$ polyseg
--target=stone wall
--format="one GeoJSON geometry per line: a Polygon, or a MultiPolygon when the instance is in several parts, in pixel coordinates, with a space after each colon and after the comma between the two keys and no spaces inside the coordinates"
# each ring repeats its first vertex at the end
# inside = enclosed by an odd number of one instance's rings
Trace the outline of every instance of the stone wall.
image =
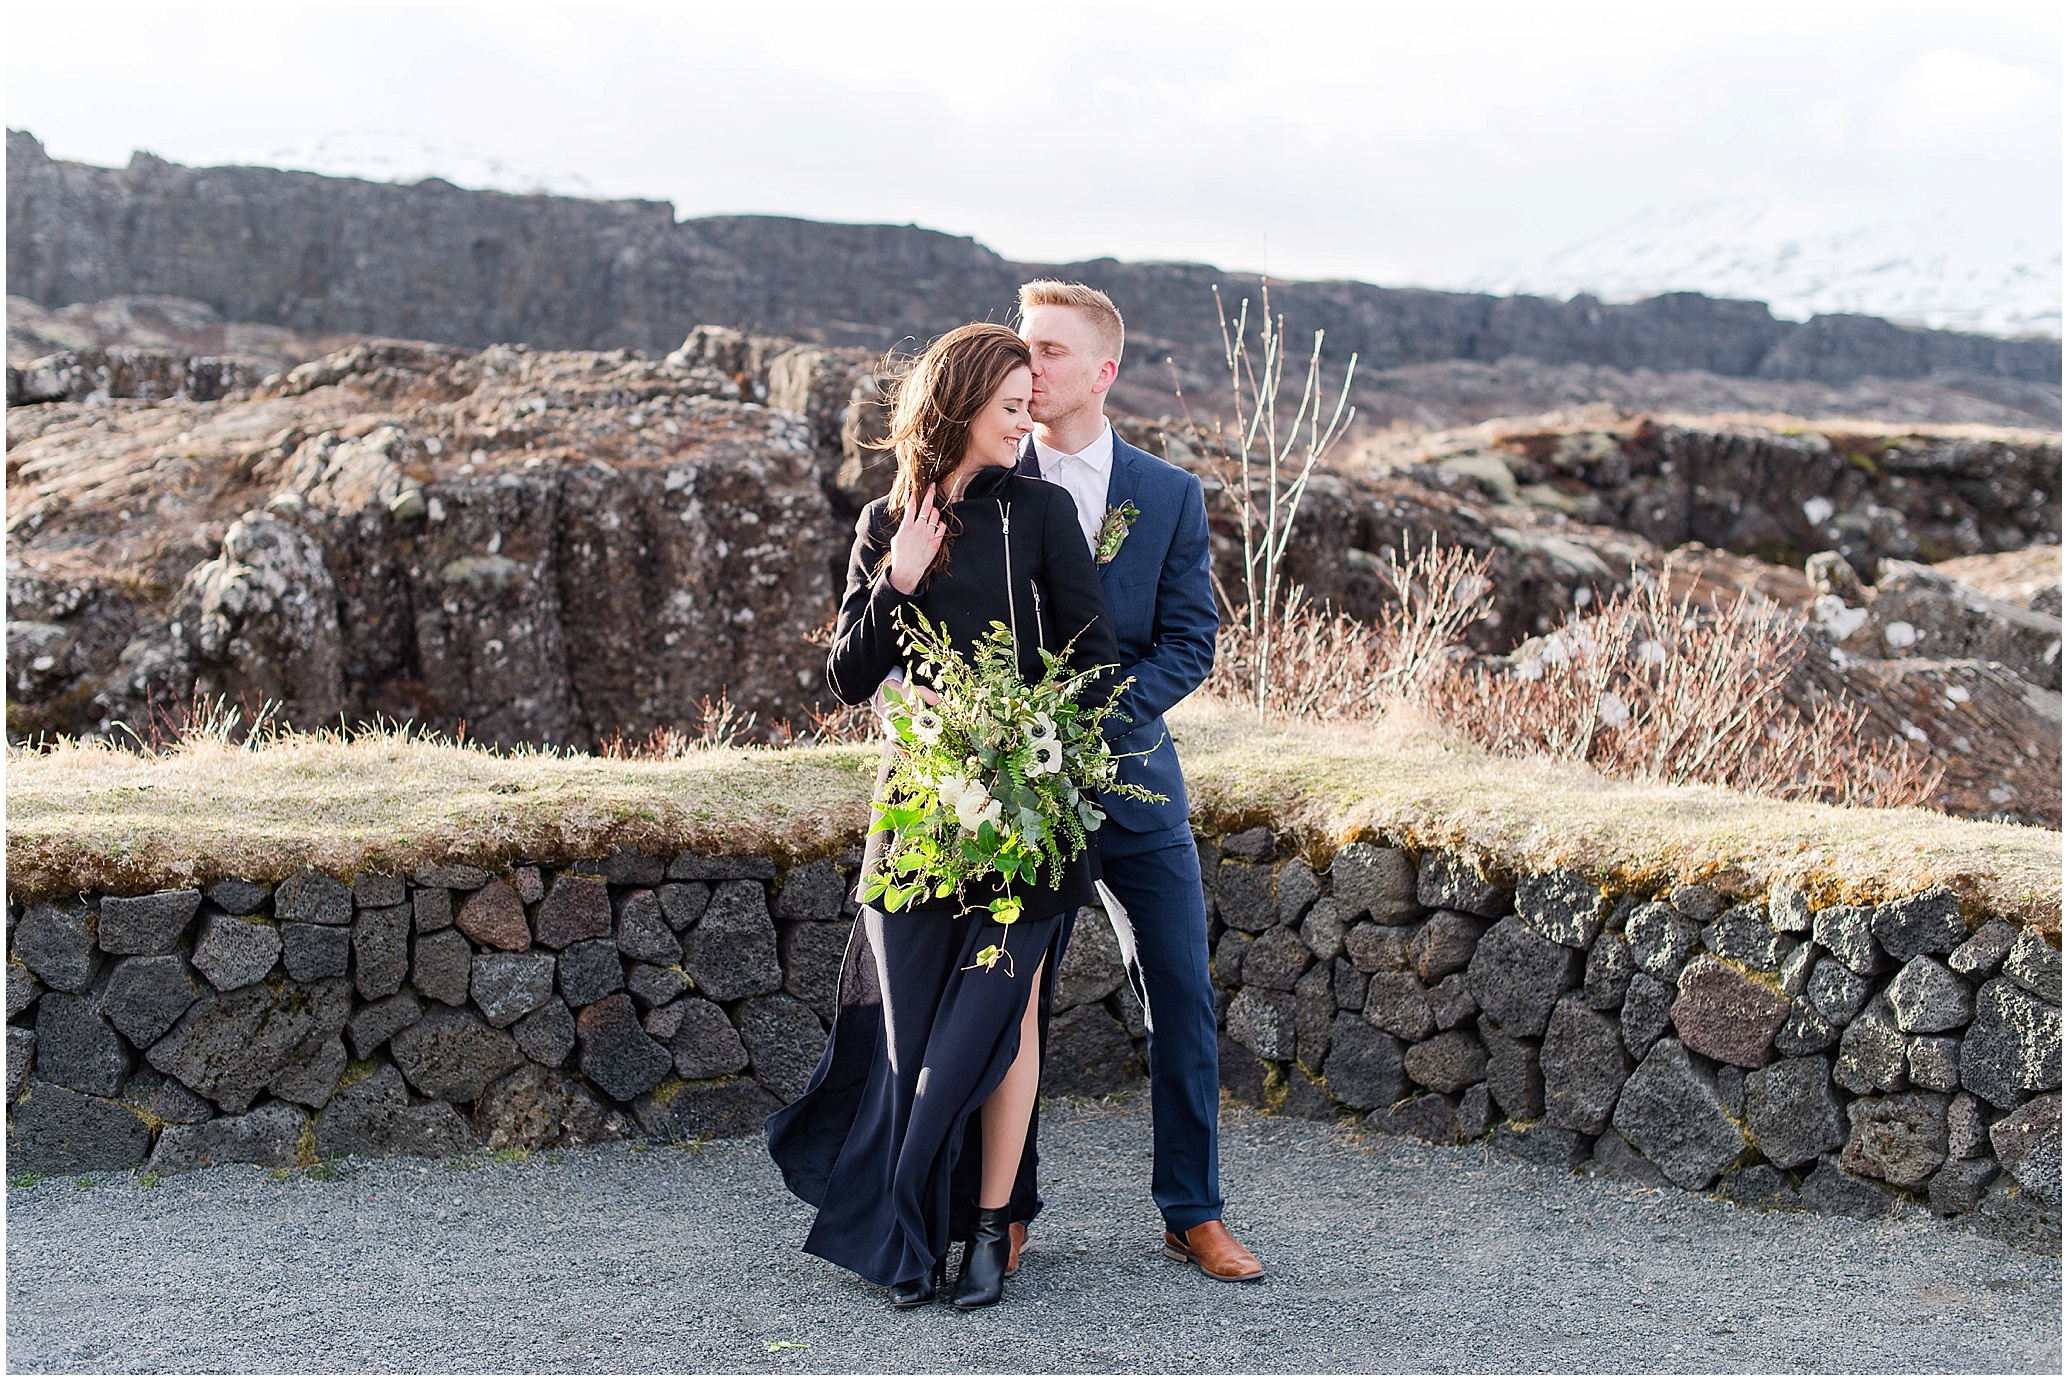
{"type": "MultiPolygon", "coordinates": [[[[1320,873],[1261,827],[1201,844],[1227,1093],[1276,1114],[1360,1119],[1373,1130],[1445,1143],[1480,1140],[1529,1159],[1773,1206],[1879,1217],[1912,1200],[2026,1244],[2059,1246],[2061,1028],[2058,938],[2003,917],[1967,917],[1945,889],[1859,906],[1777,885],[1767,897],[1731,898],[1697,882],[1654,896],[1609,891],[1575,871],[1490,879],[1461,857],[1352,842],[1320,873]]],[[[452,1155],[640,1136],[660,1140],[758,1134],[761,1118],[801,1091],[824,1045],[852,919],[854,851],[780,868],[771,858],[628,853],[552,866],[431,866],[412,877],[297,875],[275,884],[228,878],[203,888],[8,906],[8,1160],[16,1175],[146,1167],[161,1174],[231,1163],[305,1167],[343,1155],[452,1155]]],[[[1059,972],[1044,1095],[1099,1094],[1137,1086],[1145,1072],[1144,1024],[1103,918],[1085,912],[1059,972]]]]}

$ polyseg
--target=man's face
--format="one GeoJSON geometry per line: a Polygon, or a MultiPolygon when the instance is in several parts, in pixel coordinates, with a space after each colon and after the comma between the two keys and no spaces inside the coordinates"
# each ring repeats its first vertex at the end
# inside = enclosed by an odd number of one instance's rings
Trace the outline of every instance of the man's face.
{"type": "Polygon", "coordinates": [[[1033,375],[1031,417],[1036,423],[1051,424],[1096,407],[1117,376],[1118,363],[1105,352],[1104,344],[1093,323],[1081,309],[1066,305],[1040,305],[1026,311],[1020,333],[1031,351],[1033,375]]]}

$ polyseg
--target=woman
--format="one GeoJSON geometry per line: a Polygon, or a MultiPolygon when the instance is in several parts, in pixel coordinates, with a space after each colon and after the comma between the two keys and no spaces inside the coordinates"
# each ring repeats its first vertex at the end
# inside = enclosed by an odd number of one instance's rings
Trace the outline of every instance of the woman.
{"type": "MultiPolygon", "coordinates": [[[[1059,886],[1019,886],[1023,918],[1006,928],[992,922],[985,905],[997,892],[973,887],[962,898],[921,898],[899,912],[863,905],[844,961],[838,1015],[821,1062],[802,1098],[768,1119],[769,1147],[791,1190],[820,1209],[804,1249],[891,1288],[894,1307],[912,1308],[936,1297],[950,1240],[969,1243],[949,1302],[959,1309],[985,1307],[1001,1299],[1012,1224],[1038,1213],[1030,1127],[1063,918],[1094,899],[1090,850],[1065,867],[1059,886]],[[1005,947],[1005,961],[979,968],[974,955],[991,943],[1005,947]]],[[[831,689],[846,704],[866,702],[902,660],[895,617],[910,608],[945,626],[964,655],[995,621],[1013,629],[1022,677],[1042,676],[1041,647],[1058,652],[1075,638],[1071,661],[1077,670],[1114,664],[1117,648],[1092,557],[1067,491],[1013,471],[1022,440],[1032,431],[1030,355],[1018,337],[1002,326],[972,323],[932,344],[897,390],[891,433],[898,469],[890,495],[869,505],[859,520],[828,667],[831,689]]],[[[876,867],[887,835],[868,840],[862,876],[876,867]]],[[[1108,687],[1093,684],[1087,704],[1103,700],[1108,687]]]]}

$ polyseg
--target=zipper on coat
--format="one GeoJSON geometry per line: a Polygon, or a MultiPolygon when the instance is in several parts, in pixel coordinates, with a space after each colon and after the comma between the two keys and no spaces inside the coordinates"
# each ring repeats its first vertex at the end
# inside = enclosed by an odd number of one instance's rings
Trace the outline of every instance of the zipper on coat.
{"type": "Polygon", "coordinates": [[[1017,669],[1019,654],[1017,632],[1016,607],[1010,545],[1010,509],[1005,500],[1001,498],[996,501],[1000,510],[1009,616],[1009,626],[1012,638],[1015,668],[1017,669]]]}
{"type": "Polygon", "coordinates": [[[1037,625],[1037,637],[1042,648],[1047,648],[1043,605],[1038,583],[1030,582],[1037,625]]]}

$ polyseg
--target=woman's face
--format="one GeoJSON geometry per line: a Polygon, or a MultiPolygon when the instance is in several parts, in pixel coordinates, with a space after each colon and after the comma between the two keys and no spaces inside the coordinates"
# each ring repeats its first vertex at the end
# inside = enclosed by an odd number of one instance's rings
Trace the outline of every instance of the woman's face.
{"type": "Polygon", "coordinates": [[[1007,375],[989,402],[971,425],[966,458],[987,466],[1010,466],[1016,463],[1022,441],[1034,428],[1029,412],[1032,393],[1032,374],[1028,367],[1020,366],[1007,375]]]}

